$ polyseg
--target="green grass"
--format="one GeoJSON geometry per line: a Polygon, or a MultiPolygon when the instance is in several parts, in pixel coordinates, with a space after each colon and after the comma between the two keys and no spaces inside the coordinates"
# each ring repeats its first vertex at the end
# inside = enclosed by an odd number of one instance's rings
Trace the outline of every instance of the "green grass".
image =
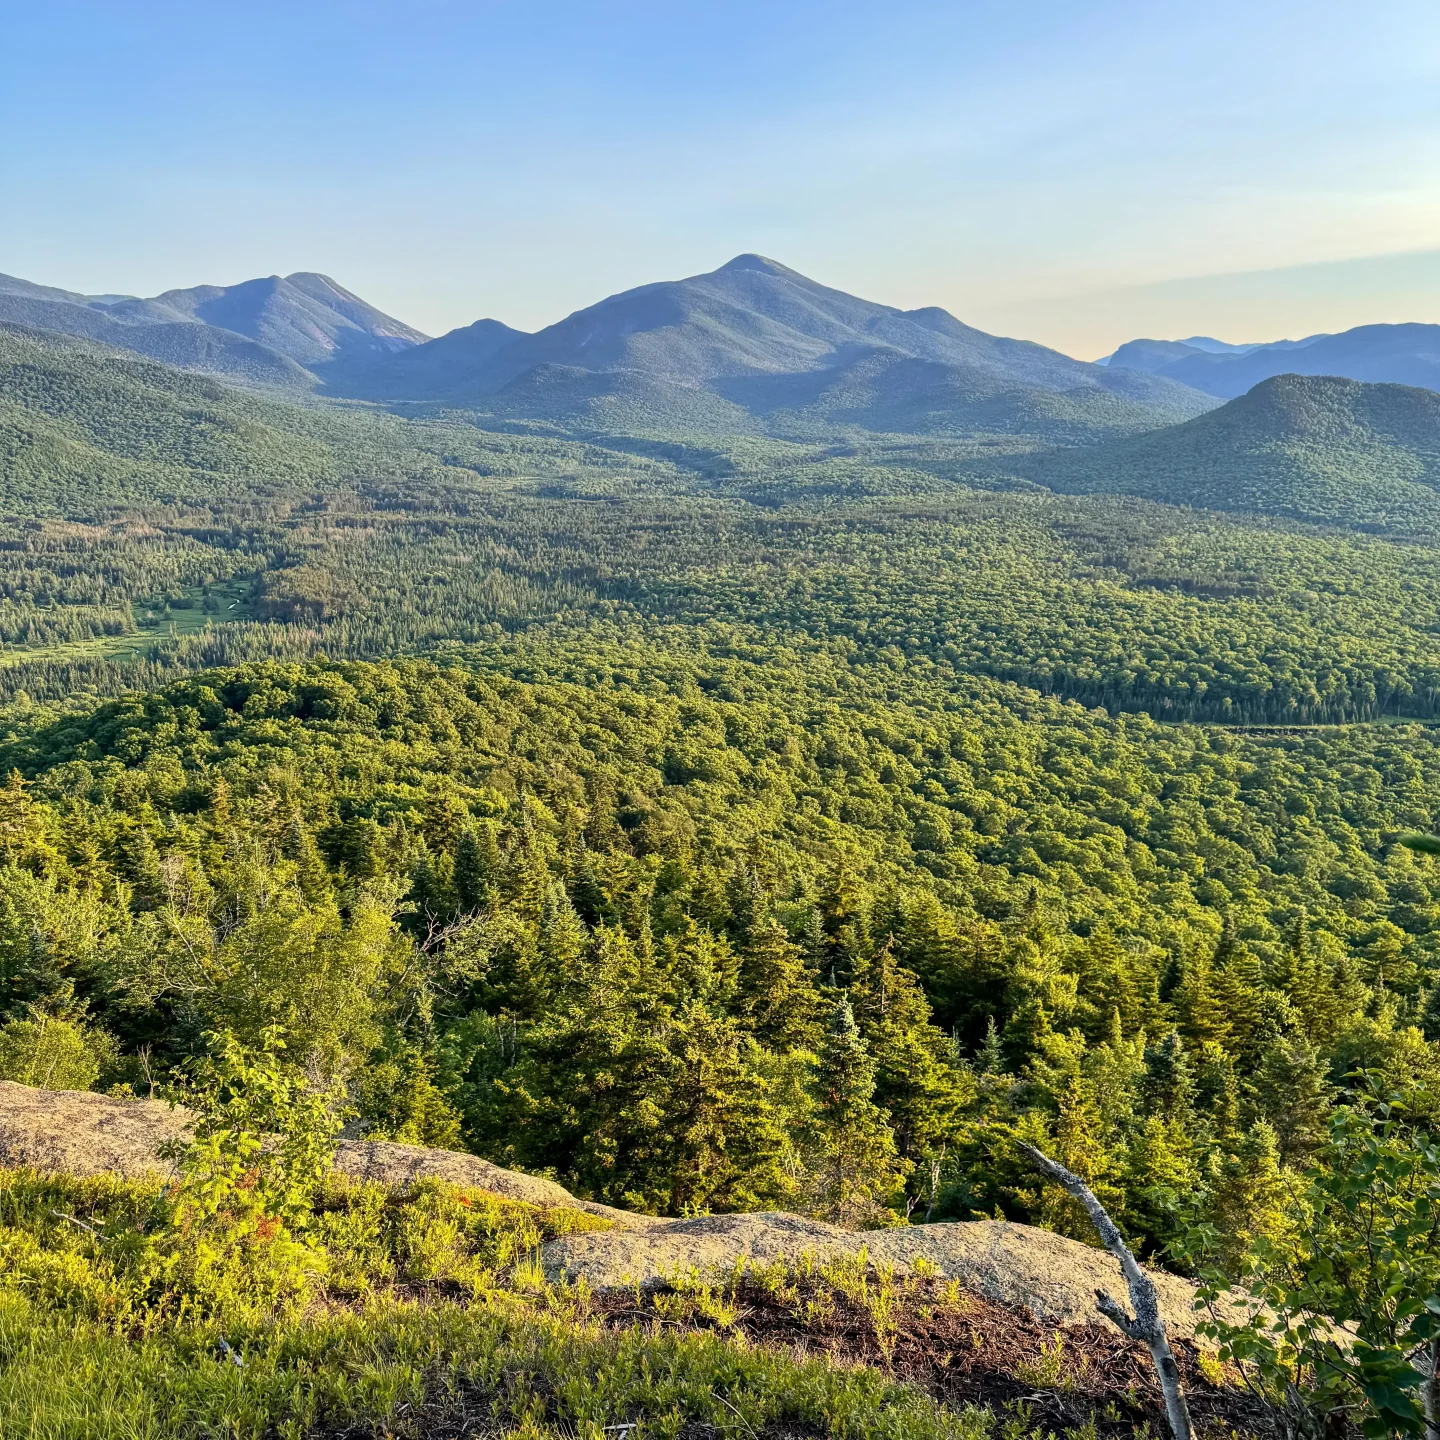
{"type": "Polygon", "coordinates": [[[315,1209],[328,1270],[306,1310],[260,1322],[218,1316],[196,1323],[176,1312],[136,1260],[159,1194],[159,1182],[59,1178],[0,1170],[0,1435],[37,1440],[183,1440],[187,1437],[294,1437],[347,1431],[413,1437],[459,1432],[588,1437],[597,1440],[625,1425],[638,1437],[709,1433],[749,1436],[793,1430],[838,1437],[983,1437],[999,1427],[988,1411],[951,1411],[878,1369],[805,1360],[714,1333],[689,1333],[671,1323],[605,1328],[584,1288],[547,1285],[534,1262],[535,1250],[545,1237],[607,1225],[575,1210],[546,1210],[428,1181],[401,1193],[332,1178],[315,1209]]]}
{"type": "Polygon", "coordinates": [[[561,1313],[507,1313],[499,1307],[399,1306],[380,1313],[349,1313],[224,1337],[214,1328],[126,1338],[93,1323],[59,1324],[21,1296],[0,1297],[0,1434],[35,1440],[166,1440],[221,1436],[244,1440],[344,1431],[411,1437],[457,1432],[562,1435],[597,1440],[629,1424],[635,1440],[697,1433],[755,1437],[781,1428],[837,1437],[893,1437],[898,1440],[975,1440],[1000,1430],[993,1416],[979,1410],[952,1412],[877,1371],[841,1368],[761,1349],[741,1349],[715,1336],[629,1330],[610,1333],[561,1313]],[[243,1364],[233,1364],[220,1345],[221,1338],[243,1364]]]}
{"type": "Polygon", "coordinates": [[[36,645],[17,644],[0,648],[0,669],[40,660],[73,661],[90,659],[137,660],[151,656],[159,642],[201,635],[218,624],[256,618],[249,579],[239,578],[205,586],[191,586],[170,600],[155,596],[137,606],[136,628],[128,633],[95,637],[87,640],[36,645]]]}

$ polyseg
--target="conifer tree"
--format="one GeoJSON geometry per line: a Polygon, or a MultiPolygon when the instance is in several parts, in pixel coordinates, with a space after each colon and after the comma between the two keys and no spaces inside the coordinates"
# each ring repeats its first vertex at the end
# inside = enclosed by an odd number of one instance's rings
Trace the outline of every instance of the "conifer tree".
{"type": "Polygon", "coordinates": [[[590,851],[582,845],[572,863],[572,875],[570,887],[571,899],[577,913],[583,922],[592,927],[609,921],[613,916],[613,906],[600,881],[590,851]]]}
{"type": "Polygon", "coordinates": [[[1145,1113],[1184,1125],[1191,1116],[1195,1091],[1195,1079],[1192,1066],[1183,1040],[1177,1032],[1171,1030],[1158,1045],[1147,1047],[1144,1053],[1145,1073],[1140,1083],[1140,1094],[1145,1113]]]}
{"type": "Polygon", "coordinates": [[[1178,1031],[1185,1039],[1197,1045],[1207,1042],[1221,1042],[1228,1039],[1230,1032],[1230,1018],[1222,1004],[1213,982],[1213,969],[1208,957],[1201,955],[1195,957],[1186,967],[1169,1001],[1178,1031]]]}
{"type": "Polygon", "coordinates": [[[751,933],[740,953],[736,1007],[743,1024],[760,1043],[781,1052],[817,1046],[822,1033],[820,996],[814,987],[803,954],[776,920],[770,919],[751,933]]]}
{"type": "Polygon", "coordinates": [[[413,909],[407,925],[415,934],[423,939],[429,930],[449,918],[453,908],[453,898],[439,873],[435,860],[425,848],[413,871],[407,902],[413,909]]]}
{"type": "Polygon", "coordinates": [[[728,930],[734,943],[743,947],[769,925],[771,917],[770,898],[755,868],[742,863],[735,868],[730,891],[730,910],[728,930]]]}
{"type": "Polygon", "coordinates": [[[735,1003],[739,983],[740,963],[726,938],[689,919],[679,933],[665,936],[661,947],[663,954],[661,964],[665,974],[671,1001],[678,1007],[692,1000],[700,1000],[720,1010],[730,1008],[735,1003]]]}
{"type": "Polygon", "coordinates": [[[872,956],[858,958],[849,994],[855,1019],[875,1067],[875,1102],[888,1113],[900,1157],[913,1163],[938,1152],[951,1132],[964,1097],[952,1040],[930,1022],[930,1007],[915,975],[897,964],[889,940],[872,956]]]}
{"type": "Polygon", "coordinates": [[[1420,1028],[1426,1040],[1432,1042],[1440,1042],[1440,983],[1436,983],[1426,992],[1420,1013],[1420,1028]]]}
{"type": "Polygon", "coordinates": [[[1272,962],[1267,980],[1270,986],[1288,998],[1292,997],[1301,978],[1309,971],[1311,956],[1311,942],[1308,912],[1302,907],[1289,927],[1283,945],[1272,962]]]}
{"type": "Polygon", "coordinates": [[[461,915],[477,914],[492,904],[496,896],[496,882],[501,869],[501,860],[492,830],[488,826],[478,830],[472,825],[461,834],[456,850],[453,881],[457,908],[461,915]]]}
{"type": "Polygon", "coordinates": [[[661,1206],[667,1213],[682,1214],[702,1209],[751,1210],[785,1204],[795,1190],[786,1120],[755,1068],[755,1046],[744,1040],[732,1022],[692,1003],[678,1015],[670,1033],[662,1090],[652,1098],[662,1112],[657,1134],[664,1156],[660,1169],[667,1191],[661,1206]]]}
{"type": "Polygon", "coordinates": [[[885,1203],[898,1189],[908,1168],[899,1160],[886,1114],[874,1103],[875,1068],[857,1028],[848,999],[841,998],[834,1009],[822,1043],[815,1076],[816,1105],[807,1157],[808,1199],[812,1212],[838,1223],[853,1225],[875,1224],[883,1215],[885,1203]]]}
{"type": "Polygon", "coordinates": [[[1206,1218],[1215,1230],[1219,1249],[1214,1257],[1222,1266],[1231,1267],[1259,1237],[1277,1241],[1294,1231],[1301,1218],[1295,1211],[1290,1183],[1281,1167],[1279,1142],[1275,1130],[1267,1120],[1256,1120],[1223,1157],[1206,1199],[1206,1218]]]}
{"type": "Polygon", "coordinates": [[[593,776],[587,784],[588,806],[583,833],[587,845],[601,853],[624,846],[624,833],[617,820],[615,787],[607,776],[593,776]]]}
{"type": "Polygon", "coordinates": [[[833,865],[820,898],[819,911],[827,945],[822,969],[826,980],[832,985],[848,983],[851,963],[870,948],[870,896],[847,860],[839,859],[833,865]]]}
{"type": "Polygon", "coordinates": [[[1262,1113],[1274,1128],[1281,1160],[1288,1163],[1300,1160],[1324,1142],[1325,1124],[1333,1104],[1333,1092],[1316,1051],[1303,1036],[1277,1040],[1268,1048],[1255,1079],[1256,1101],[1262,1113]]]}
{"type": "Polygon", "coordinates": [[[165,889],[159,853],[149,829],[142,819],[123,834],[119,848],[120,871],[131,884],[136,901],[148,908],[157,908],[164,903],[165,889]]]}
{"type": "Polygon", "coordinates": [[[1109,927],[1101,926],[1096,928],[1080,945],[1073,956],[1082,1002],[1081,1026],[1090,1041],[1100,1040],[1109,1026],[1112,1015],[1119,1014],[1122,1030],[1132,1034],[1142,1023],[1141,996],[1132,973],[1132,964],[1109,927]]]}
{"type": "Polygon", "coordinates": [[[586,949],[587,937],[585,927],[563,885],[555,880],[548,886],[542,904],[537,933],[537,960],[543,985],[551,1003],[580,989],[585,981],[581,962],[586,949]]]}
{"type": "Polygon", "coordinates": [[[282,844],[282,855],[296,864],[296,879],[305,898],[313,903],[330,896],[332,889],[329,875],[314,837],[297,808],[291,815],[282,844]]]}
{"type": "Polygon", "coordinates": [[[993,1014],[988,1018],[985,1038],[976,1055],[975,1066],[977,1073],[984,1075],[996,1075],[1004,1071],[1004,1055],[999,1033],[993,1014]]]}

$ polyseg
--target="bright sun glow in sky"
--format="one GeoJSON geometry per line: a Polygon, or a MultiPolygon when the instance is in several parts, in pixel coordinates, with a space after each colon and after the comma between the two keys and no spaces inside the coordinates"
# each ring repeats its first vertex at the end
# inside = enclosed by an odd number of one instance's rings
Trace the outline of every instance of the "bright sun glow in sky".
{"type": "Polygon", "coordinates": [[[1137,334],[1263,340],[1386,320],[1440,320],[1440,8],[1431,0],[1216,0],[1184,6],[1147,0],[884,0],[410,0],[400,3],[23,3],[0,0],[0,270],[72,290],[137,293],[302,269],[322,270],[388,311],[434,334],[487,314],[532,329],[620,288],[714,268],[739,251],[761,251],[830,285],[900,306],[941,304],[969,322],[1092,357],[1137,334]]]}

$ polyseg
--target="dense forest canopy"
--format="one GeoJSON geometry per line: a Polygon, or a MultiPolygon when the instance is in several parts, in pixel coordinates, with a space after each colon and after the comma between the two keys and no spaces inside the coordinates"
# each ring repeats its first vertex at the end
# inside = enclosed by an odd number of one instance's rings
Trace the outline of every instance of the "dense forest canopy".
{"type": "Polygon", "coordinates": [[[1402,525],[1385,518],[1429,477],[1415,394],[1350,386],[1337,410],[1315,384],[1280,406],[1253,398],[1117,447],[1113,484],[1086,480],[1095,434],[1038,434],[979,410],[952,433],[817,432],[814,439],[486,415],[476,410],[281,401],[98,347],[8,327],[0,335],[0,735],[0,1076],[143,1092],[166,1084],[222,1031],[256,1045],[279,1024],[294,1052],[343,1082],[368,1133],[453,1146],[561,1178],[583,1195],[657,1211],[785,1206],[863,1223],[999,1212],[1082,1232],[1080,1217],[1024,1175],[1004,1137],[1037,1139],[1087,1176],[1146,1245],[1174,1238],[1178,1206],[1235,1236],[1284,1230],[1277,1189],[1320,1145],[1327,1117],[1357,1066],[1412,1089],[1436,1078],[1440,1055],[1440,891],[1432,862],[1395,844],[1440,814],[1440,626],[1440,577],[1423,505],[1402,525]],[[1240,433],[1240,489],[1195,489],[1240,433]],[[1359,477],[1351,508],[1334,504],[1336,477],[1359,477]]]}
{"type": "Polygon", "coordinates": [[[492,1158],[551,1172],[597,1198],[660,1209],[788,1204],[861,1219],[910,1195],[934,1216],[992,1209],[1067,1224],[992,1158],[994,1133],[1046,1135],[1105,1180],[1135,1228],[1165,1238],[1151,1192],[1157,1179],[1236,1204],[1225,1179],[1273,1129],[1263,1164],[1299,1161],[1318,1140],[1329,1094],[1360,1061],[1409,1083],[1434,1074],[1428,1001],[1440,935],[1440,877],[1393,840],[1440,809],[1440,752],[1415,728],[1274,739],[1119,719],[989,683],[933,706],[827,696],[822,676],[747,696],[741,666],[649,655],[649,682],[631,688],[617,652],[606,685],[520,681],[425,663],[265,664],[205,674],[36,729],[6,748],[0,973],[13,1053],[54,1054],[88,1081],[146,1087],[222,1025],[254,1042],[269,1024],[350,1075],[373,1134],[471,1146],[492,1158]]]}

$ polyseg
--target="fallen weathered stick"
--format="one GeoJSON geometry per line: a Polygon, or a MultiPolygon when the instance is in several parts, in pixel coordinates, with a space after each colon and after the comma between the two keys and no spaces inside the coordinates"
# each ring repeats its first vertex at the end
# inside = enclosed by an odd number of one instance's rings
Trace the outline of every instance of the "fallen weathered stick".
{"type": "Polygon", "coordinates": [[[1128,1287],[1134,1317],[1129,1316],[1107,1292],[1096,1290],[1097,1309],[1131,1338],[1148,1344],[1166,1404],[1167,1417],[1174,1440],[1191,1440],[1192,1430],[1188,1404],[1180,1387],[1178,1370],[1159,1311],[1158,1297],[1152,1281],[1144,1274],[1107,1211],[1091,1190],[1079,1177],[1031,1145],[1016,1141],[1017,1147],[1043,1173],[1083,1204],[1104,1245],[1119,1262],[1128,1287]]]}
{"type": "Polygon", "coordinates": [[[96,1238],[103,1241],[105,1237],[98,1229],[66,1213],[51,1208],[49,1213],[56,1218],[63,1220],[87,1232],[96,1238]]]}

